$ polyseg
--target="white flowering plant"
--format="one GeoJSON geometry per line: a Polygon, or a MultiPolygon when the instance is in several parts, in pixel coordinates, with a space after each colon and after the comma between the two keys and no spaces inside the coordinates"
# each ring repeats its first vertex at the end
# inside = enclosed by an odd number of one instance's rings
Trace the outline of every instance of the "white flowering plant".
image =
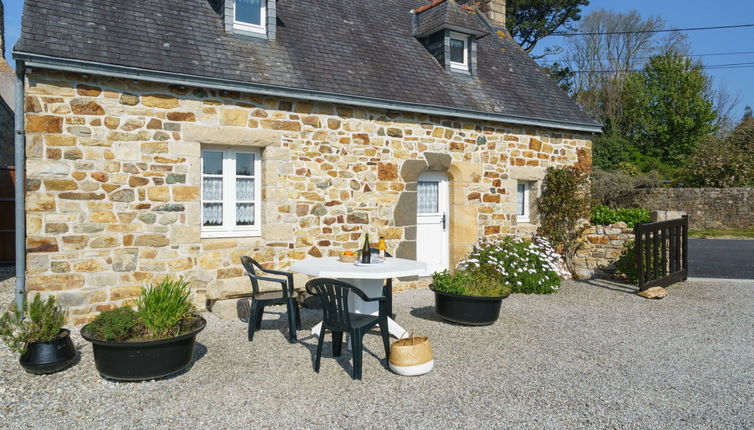
{"type": "Polygon", "coordinates": [[[458,264],[457,269],[461,271],[483,272],[495,277],[506,287],[510,288],[513,293],[524,293],[547,294],[559,290],[561,278],[568,275],[562,256],[555,251],[547,239],[536,236],[530,239],[526,239],[516,236],[493,241],[483,240],[475,246],[470,254],[458,264]]]}

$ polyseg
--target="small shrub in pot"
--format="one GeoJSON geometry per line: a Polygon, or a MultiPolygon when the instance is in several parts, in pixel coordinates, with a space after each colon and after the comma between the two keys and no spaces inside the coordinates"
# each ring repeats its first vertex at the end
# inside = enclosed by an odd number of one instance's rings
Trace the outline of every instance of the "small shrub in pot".
{"type": "Polygon", "coordinates": [[[52,373],[68,367],[75,360],[76,352],[68,330],[63,329],[66,315],[65,311],[57,302],[55,296],[49,296],[44,300],[37,293],[31,302],[24,300],[24,307],[23,311],[16,310],[7,312],[0,316],[0,339],[13,351],[20,354],[20,363],[24,369],[31,373],[43,374],[52,373]]]}

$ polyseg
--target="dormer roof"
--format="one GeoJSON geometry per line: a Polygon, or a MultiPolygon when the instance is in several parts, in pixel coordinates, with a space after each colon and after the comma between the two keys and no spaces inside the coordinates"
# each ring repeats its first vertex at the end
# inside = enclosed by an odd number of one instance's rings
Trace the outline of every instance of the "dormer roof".
{"type": "Polygon", "coordinates": [[[460,5],[453,0],[435,0],[431,3],[420,7],[413,10],[414,18],[414,35],[419,38],[427,36],[440,30],[447,29],[481,37],[490,33],[490,28],[482,18],[480,13],[470,6],[464,5],[460,5]]]}

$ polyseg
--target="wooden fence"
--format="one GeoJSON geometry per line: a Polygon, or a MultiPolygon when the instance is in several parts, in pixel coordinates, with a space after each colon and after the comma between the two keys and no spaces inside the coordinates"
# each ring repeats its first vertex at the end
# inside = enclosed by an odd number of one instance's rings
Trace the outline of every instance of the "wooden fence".
{"type": "Polygon", "coordinates": [[[637,270],[639,282],[639,289],[643,291],[654,286],[667,286],[680,281],[686,280],[688,276],[688,217],[684,216],[679,219],[642,224],[637,224],[634,229],[637,270]]]}

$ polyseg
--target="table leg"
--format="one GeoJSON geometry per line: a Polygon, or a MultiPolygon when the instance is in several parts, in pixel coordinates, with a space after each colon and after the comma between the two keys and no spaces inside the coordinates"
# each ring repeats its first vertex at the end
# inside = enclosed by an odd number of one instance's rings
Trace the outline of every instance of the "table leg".
{"type": "Polygon", "coordinates": [[[402,327],[393,319],[389,317],[388,320],[388,329],[389,333],[398,339],[401,339],[409,336],[409,333],[402,327]]]}
{"type": "Polygon", "coordinates": [[[319,336],[322,328],[322,322],[319,322],[313,327],[311,331],[311,335],[315,336],[319,336]]]}

